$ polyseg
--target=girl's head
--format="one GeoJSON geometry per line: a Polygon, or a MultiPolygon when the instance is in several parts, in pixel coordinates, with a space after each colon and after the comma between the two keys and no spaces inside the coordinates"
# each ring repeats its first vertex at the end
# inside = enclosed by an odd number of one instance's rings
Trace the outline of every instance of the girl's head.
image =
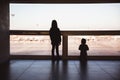
{"type": "Polygon", "coordinates": [[[81,43],[82,44],[86,44],[86,39],[82,38],[81,43]]]}
{"type": "Polygon", "coordinates": [[[52,20],[52,24],[51,28],[57,28],[58,26],[57,25],[57,21],[56,20],[52,20]]]}

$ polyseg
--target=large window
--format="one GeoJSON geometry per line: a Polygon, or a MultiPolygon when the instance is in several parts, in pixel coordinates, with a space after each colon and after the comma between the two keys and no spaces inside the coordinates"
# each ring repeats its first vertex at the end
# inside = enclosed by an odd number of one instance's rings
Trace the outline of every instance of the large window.
{"type": "Polygon", "coordinates": [[[101,4],[103,3],[97,4],[12,4],[14,3],[10,4],[10,30],[49,30],[51,26],[51,21],[54,19],[56,19],[61,30],[120,30],[120,3],[107,3],[101,4]]]}
{"type": "Polygon", "coordinates": [[[101,31],[111,31],[119,32],[120,30],[120,3],[104,3],[80,4],[16,4],[11,3],[10,6],[10,30],[32,31],[34,32],[39,31],[43,32],[41,34],[35,35],[30,32],[30,34],[25,35],[23,32],[22,35],[18,35],[17,32],[14,34],[10,35],[10,51],[11,55],[51,55],[51,46],[50,39],[48,34],[49,28],[50,30],[52,20],[57,20],[58,24],[58,26],[62,32],[63,35],[61,36],[63,41],[62,42],[60,48],[60,55],[62,55],[64,50],[64,53],[68,52],[68,56],[79,56],[80,54],[80,50],[79,52],[78,48],[80,44],[80,40],[83,38],[86,38],[88,46],[89,46],[90,50],[88,51],[88,55],[91,56],[120,56],[120,35],[111,35],[112,33],[108,35],[103,34],[103,35],[100,34],[96,35],[94,34],[90,35],[86,35],[88,31],[97,31],[98,34],[100,30],[101,31]],[[85,34],[86,36],[80,34],[79,31],[87,32],[85,34]],[[45,35],[44,31],[46,31],[45,35]],[[75,32],[77,32],[77,36],[76,34],[75,32]],[[69,50],[67,51],[65,52],[65,50],[69,50]],[[71,32],[70,34],[68,33],[71,32]]]}

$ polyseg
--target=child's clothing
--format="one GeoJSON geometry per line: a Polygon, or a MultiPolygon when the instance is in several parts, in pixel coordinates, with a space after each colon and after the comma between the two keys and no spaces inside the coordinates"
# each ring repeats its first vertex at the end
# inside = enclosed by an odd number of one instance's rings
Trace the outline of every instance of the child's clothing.
{"type": "Polygon", "coordinates": [[[82,60],[86,60],[87,58],[87,50],[89,50],[89,48],[87,44],[86,45],[86,40],[85,43],[84,42],[83,44],[81,40],[81,44],[79,47],[80,53],[80,59],[82,60]]]}

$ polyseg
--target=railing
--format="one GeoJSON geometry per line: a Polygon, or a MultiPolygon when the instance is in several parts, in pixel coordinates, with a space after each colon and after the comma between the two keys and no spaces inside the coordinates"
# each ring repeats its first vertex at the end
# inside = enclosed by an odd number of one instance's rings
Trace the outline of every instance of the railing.
{"type": "MultiPolygon", "coordinates": [[[[95,30],[97,31],[61,31],[61,32],[63,36],[66,35],[120,35],[120,30],[111,31],[109,30],[103,30],[99,31],[95,30]]],[[[10,30],[10,35],[49,35],[49,31],[44,31],[30,30],[10,30]]]]}
{"type": "MultiPolygon", "coordinates": [[[[120,35],[120,30],[112,31],[102,30],[104,31],[61,31],[61,33],[63,37],[63,42],[62,46],[63,44],[62,51],[62,56],[63,58],[67,58],[68,56],[68,36],[73,35],[120,35]]],[[[49,31],[42,31],[28,30],[10,30],[10,35],[49,35],[49,31]]],[[[120,58],[120,57],[118,58],[119,60],[120,58]]]]}

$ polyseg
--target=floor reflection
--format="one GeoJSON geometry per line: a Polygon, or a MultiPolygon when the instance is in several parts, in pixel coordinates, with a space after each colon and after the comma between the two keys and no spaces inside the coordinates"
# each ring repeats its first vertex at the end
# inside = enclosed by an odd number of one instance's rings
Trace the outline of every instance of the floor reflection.
{"type": "Polygon", "coordinates": [[[87,72],[88,74],[87,67],[87,61],[80,61],[80,76],[81,80],[88,80],[87,77],[88,79],[87,72]]]}
{"type": "Polygon", "coordinates": [[[103,61],[105,60],[99,61],[95,61],[97,60],[92,61],[88,60],[89,61],[72,60],[54,60],[56,61],[48,60],[12,60],[8,63],[0,65],[0,80],[120,80],[119,73],[120,75],[120,61],[103,61]]]}
{"type": "Polygon", "coordinates": [[[67,68],[68,64],[67,65],[68,61],[66,60],[62,62],[58,60],[56,61],[51,61],[51,66],[52,64],[51,69],[52,75],[50,80],[67,80],[68,70],[67,72],[68,66],[67,68]]]}

